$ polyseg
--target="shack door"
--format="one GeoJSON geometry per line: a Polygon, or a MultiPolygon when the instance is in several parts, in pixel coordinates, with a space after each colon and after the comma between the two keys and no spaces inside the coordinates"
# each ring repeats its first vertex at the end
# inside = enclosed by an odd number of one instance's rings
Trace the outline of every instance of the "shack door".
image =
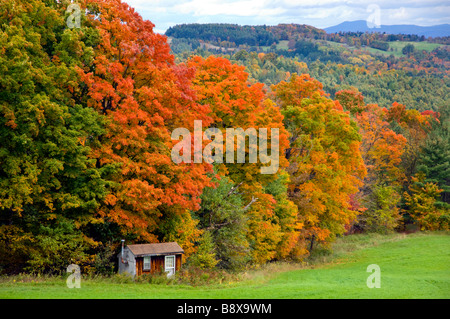
{"type": "Polygon", "coordinates": [[[171,256],[165,256],[165,272],[166,272],[168,277],[170,277],[174,275],[175,273],[175,256],[173,255],[169,255],[171,256]]]}

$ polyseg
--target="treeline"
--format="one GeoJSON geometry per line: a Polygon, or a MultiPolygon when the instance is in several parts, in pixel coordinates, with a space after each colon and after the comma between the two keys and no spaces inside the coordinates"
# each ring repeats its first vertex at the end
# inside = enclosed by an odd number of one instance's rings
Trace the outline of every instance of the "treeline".
{"type": "MultiPolygon", "coordinates": [[[[118,0],[88,0],[79,2],[81,16],[79,29],[67,27],[69,1],[6,0],[0,8],[0,240],[0,272],[9,274],[23,271],[53,273],[63,271],[71,262],[80,265],[83,272],[112,274],[115,270],[120,239],[135,243],[176,241],[184,248],[189,265],[202,268],[240,269],[274,260],[302,260],[319,245],[328,246],[337,236],[356,231],[387,232],[415,225],[423,229],[449,229],[449,215],[448,110],[418,112],[396,102],[386,108],[367,103],[355,87],[340,91],[330,98],[321,83],[311,75],[294,72],[268,88],[250,78],[244,67],[218,56],[193,56],[177,63],[164,36],[153,33],[153,23],[143,20],[132,8],[118,0]],[[264,137],[268,144],[279,145],[279,170],[272,174],[260,174],[265,162],[244,162],[224,163],[217,148],[214,152],[215,163],[174,163],[171,154],[180,141],[171,139],[175,128],[185,128],[193,133],[195,120],[202,120],[203,131],[209,127],[223,134],[230,128],[278,129],[279,134],[264,137]]],[[[277,64],[277,56],[261,55],[258,59],[277,64]]],[[[195,154],[196,148],[187,145],[179,153],[195,154]]],[[[245,159],[249,159],[251,150],[260,145],[245,146],[245,159]]],[[[296,63],[298,68],[307,68],[306,64],[296,63]]]]}
{"type": "Polygon", "coordinates": [[[377,42],[379,46],[381,42],[382,47],[389,47],[389,42],[401,41],[412,42],[423,42],[425,41],[433,43],[438,43],[447,45],[450,44],[450,37],[430,37],[420,36],[413,34],[391,34],[375,32],[340,32],[336,33],[328,33],[320,39],[336,42],[348,44],[348,45],[360,47],[365,45],[375,47],[377,42]]]}
{"type": "Polygon", "coordinates": [[[170,37],[202,40],[219,44],[223,42],[233,43],[234,46],[245,44],[252,46],[269,46],[279,41],[271,31],[270,33],[270,28],[265,26],[242,26],[234,24],[184,24],[180,25],[177,25],[168,29],[165,34],[170,37]]]}
{"type": "Polygon", "coordinates": [[[220,45],[222,41],[226,41],[230,45],[237,47],[244,44],[250,46],[269,46],[280,43],[279,41],[302,38],[315,39],[324,39],[326,35],[325,31],[308,25],[288,24],[280,24],[276,26],[268,26],[264,25],[254,26],[242,26],[234,24],[221,24],[210,23],[206,24],[182,24],[171,27],[166,31],[165,36],[181,39],[194,39],[212,42],[213,44],[220,45]]]}

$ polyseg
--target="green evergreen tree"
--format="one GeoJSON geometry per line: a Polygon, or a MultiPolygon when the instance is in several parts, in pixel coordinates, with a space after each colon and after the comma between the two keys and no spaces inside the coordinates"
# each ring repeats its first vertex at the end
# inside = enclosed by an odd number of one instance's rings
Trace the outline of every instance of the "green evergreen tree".
{"type": "Polygon", "coordinates": [[[219,262],[217,266],[228,269],[238,269],[243,267],[248,261],[249,244],[246,238],[247,225],[247,219],[244,214],[245,210],[244,203],[239,190],[240,185],[235,185],[226,177],[220,177],[220,180],[214,180],[217,184],[217,188],[205,188],[201,197],[202,200],[201,209],[194,214],[199,220],[199,228],[210,234],[214,247],[216,258],[219,262]]]}
{"type": "Polygon", "coordinates": [[[436,203],[437,206],[443,208],[450,209],[450,125],[450,111],[447,109],[443,109],[439,121],[434,121],[432,130],[429,134],[421,153],[420,160],[419,171],[424,173],[426,177],[425,182],[433,183],[437,184],[439,188],[443,190],[441,194],[441,200],[436,203]]]}

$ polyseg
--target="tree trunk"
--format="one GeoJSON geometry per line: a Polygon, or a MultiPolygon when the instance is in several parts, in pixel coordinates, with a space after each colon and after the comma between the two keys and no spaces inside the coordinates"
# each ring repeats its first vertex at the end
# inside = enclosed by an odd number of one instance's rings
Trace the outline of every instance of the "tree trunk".
{"type": "Polygon", "coordinates": [[[312,235],[311,240],[309,251],[310,252],[312,252],[314,244],[315,239],[315,235],[312,235]]]}

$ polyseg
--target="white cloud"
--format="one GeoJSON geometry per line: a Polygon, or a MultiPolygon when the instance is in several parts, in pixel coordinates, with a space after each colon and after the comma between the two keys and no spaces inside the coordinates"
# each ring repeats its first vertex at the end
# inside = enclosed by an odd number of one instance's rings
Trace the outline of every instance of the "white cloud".
{"type": "Polygon", "coordinates": [[[409,15],[404,7],[402,7],[396,10],[392,10],[394,11],[390,16],[391,19],[399,20],[403,20],[409,17],[409,15]]]}
{"type": "Polygon", "coordinates": [[[206,2],[203,0],[191,0],[174,6],[174,10],[184,14],[193,14],[197,16],[232,15],[239,16],[268,16],[283,13],[287,10],[286,9],[280,8],[273,9],[269,7],[269,1],[256,1],[250,0],[234,1],[212,0],[206,2]]]}

